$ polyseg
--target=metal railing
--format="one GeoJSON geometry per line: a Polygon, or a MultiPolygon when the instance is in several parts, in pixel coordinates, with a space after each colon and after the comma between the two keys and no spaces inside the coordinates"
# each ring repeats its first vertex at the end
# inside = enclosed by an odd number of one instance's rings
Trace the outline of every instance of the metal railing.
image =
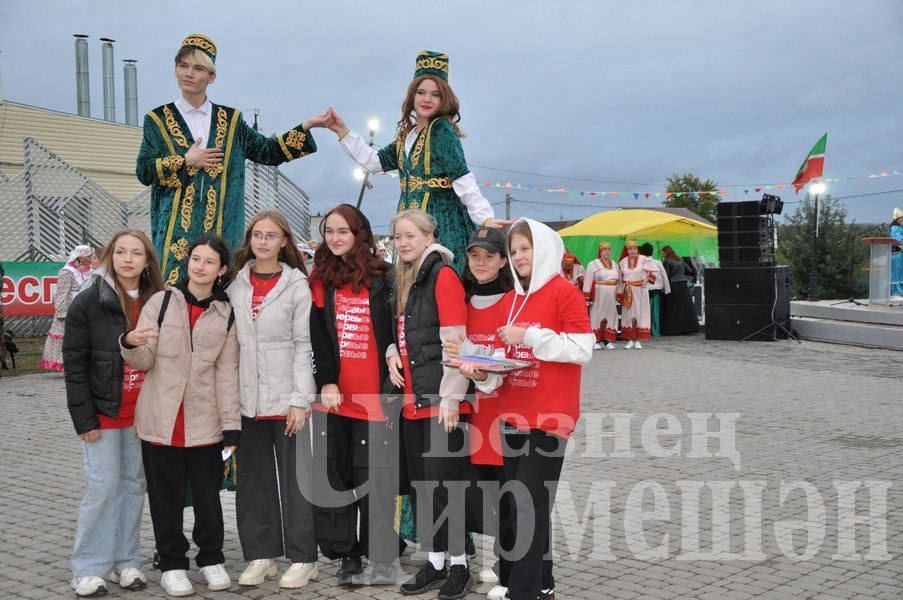
{"type": "MultiPolygon", "coordinates": [[[[21,171],[11,178],[0,172],[0,261],[63,261],[74,246],[85,243],[97,248],[104,246],[117,231],[127,227],[150,232],[150,187],[126,201],[121,200],[31,137],[23,141],[24,166],[21,171]]],[[[275,209],[284,213],[298,239],[308,239],[310,223],[310,199],[304,191],[292,182],[276,167],[259,165],[248,161],[246,165],[245,182],[246,221],[262,209],[275,209]]],[[[50,322],[48,318],[28,317],[7,317],[5,326],[19,336],[46,334],[50,322]]]]}

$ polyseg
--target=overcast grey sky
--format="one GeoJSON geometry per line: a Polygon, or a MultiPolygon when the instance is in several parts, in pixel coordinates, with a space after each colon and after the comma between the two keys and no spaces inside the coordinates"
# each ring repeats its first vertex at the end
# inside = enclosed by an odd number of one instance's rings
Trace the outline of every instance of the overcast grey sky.
{"type": "MultiPolygon", "coordinates": [[[[389,142],[417,52],[426,48],[450,54],[450,81],[461,102],[465,155],[477,179],[582,191],[629,192],[629,197],[616,199],[515,190],[514,214],[542,219],[579,218],[611,205],[657,205],[655,198],[634,200],[631,193],[662,192],[667,175],[689,171],[732,188],[728,200],[758,199],[753,186],[791,181],[804,156],[824,132],[829,132],[824,176],[843,178],[903,170],[903,70],[903,2],[896,0],[762,0],[753,2],[702,0],[623,2],[598,1],[472,0],[377,2],[272,0],[253,2],[176,2],[0,0],[0,76],[5,99],[75,113],[74,33],[89,34],[92,116],[103,117],[99,37],[116,39],[117,119],[124,120],[121,59],[138,59],[139,113],[177,97],[171,59],[187,32],[203,32],[218,44],[218,80],[207,90],[212,101],[242,108],[248,120],[256,107],[264,133],[280,132],[331,105],[362,135],[371,116],[381,121],[377,144],[389,142]]],[[[328,130],[316,130],[317,154],[282,167],[313,198],[315,211],[356,200],[360,185],[351,177],[353,166],[328,130]]],[[[843,200],[857,222],[889,222],[893,206],[902,206],[903,175],[831,184],[831,194],[843,200]]],[[[378,176],[363,205],[375,226],[387,224],[398,200],[398,180],[378,176]]],[[[492,204],[503,202],[505,190],[484,189],[492,204]]],[[[786,202],[798,199],[790,188],[778,192],[786,202]]]]}

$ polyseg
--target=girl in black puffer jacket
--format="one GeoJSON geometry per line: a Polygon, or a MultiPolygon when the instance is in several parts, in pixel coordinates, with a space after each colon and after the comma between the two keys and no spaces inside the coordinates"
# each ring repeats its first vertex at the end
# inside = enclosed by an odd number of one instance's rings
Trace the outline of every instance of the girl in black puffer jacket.
{"type": "Polygon", "coordinates": [[[81,506],[72,559],[73,573],[72,587],[80,597],[106,593],[107,579],[125,588],[140,589],[147,581],[139,569],[139,533],[145,487],[139,442],[134,431],[134,411],[144,373],[130,368],[121,358],[118,338],[134,326],[144,301],[163,287],[158,261],[152,244],[144,233],[134,230],[124,230],[116,234],[108,246],[103,265],[86,284],[88,288],[73,300],[66,317],[66,334],[63,347],[67,402],[75,429],[83,443],[86,484],[86,491],[81,506]]]}

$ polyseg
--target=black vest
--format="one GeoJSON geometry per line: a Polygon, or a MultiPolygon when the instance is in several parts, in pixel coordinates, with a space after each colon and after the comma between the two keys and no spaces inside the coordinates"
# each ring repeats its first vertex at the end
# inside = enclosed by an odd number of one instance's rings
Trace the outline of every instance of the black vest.
{"type": "MultiPolygon", "coordinates": [[[[432,252],[424,260],[418,272],[416,279],[409,292],[405,312],[404,327],[409,369],[411,373],[415,407],[419,409],[439,405],[439,388],[443,374],[442,357],[442,346],[440,338],[440,326],[435,291],[436,284],[440,270],[446,265],[438,253],[432,252]]],[[[397,303],[393,301],[393,312],[397,314],[397,303]]]]}

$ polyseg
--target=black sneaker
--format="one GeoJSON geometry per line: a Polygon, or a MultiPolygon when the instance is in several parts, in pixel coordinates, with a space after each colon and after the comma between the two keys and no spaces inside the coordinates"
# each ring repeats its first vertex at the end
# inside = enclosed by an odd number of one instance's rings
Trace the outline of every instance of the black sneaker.
{"type": "Polygon", "coordinates": [[[395,585],[397,582],[397,572],[393,563],[374,563],[369,576],[369,585],[395,585]]]}
{"type": "Polygon", "coordinates": [[[469,569],[467,565],[452,565],[449,570],[448,578],[439,590],[438,597],[439,600],[457,600],[462,598],[468,594],[472,581],[472,577],[469,569]]]}
{"type": "Polygon", "coordinates": [[[448,572],[446,568],[438,569],[434,568],[428,560],[420,569],[414,577],[400,586],[400,593],[404,595],[416,595],[440,586],[442,581],[446,579],[448,572]]]}
{"type": "MultiPolygon", "coordinates": [[[[555,600],[555,596],[554,589],[550,589],[548,590],[541,590],[537,596],[537,600],[555,600]]],[[[503,598],[510,599],[507,590],[503,598]]]]}
{"type": "Polygon", "coordinates": [[[355,585],[355,576],[363,573],[363,569],[362,562],[360,557],[342,557],[342,564],[336,575],[338,579],[338,585],[343,586],[355,585]]]}
{"type": "Polygon", "coordinates": [[[465,538],[465,551],[466,555],[472,559],[476,557],[476,550],[473,536],[473,532],[467,532],[465,538]]]}

